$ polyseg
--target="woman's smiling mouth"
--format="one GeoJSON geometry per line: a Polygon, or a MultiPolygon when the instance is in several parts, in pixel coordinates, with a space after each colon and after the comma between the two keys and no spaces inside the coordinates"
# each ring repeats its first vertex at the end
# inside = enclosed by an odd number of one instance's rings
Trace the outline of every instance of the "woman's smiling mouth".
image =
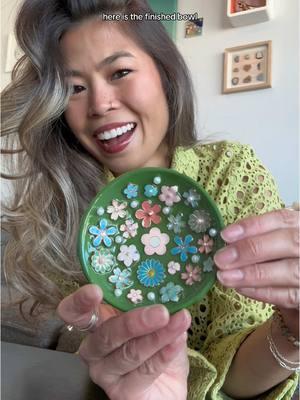
{"type": "Polygon", "coordinates": [[[118,153],[124,150],[130,142],[133,133],[137,125],[136,123],[131,122],[127,123],[116,123],[108,124],[102,127],[95,131],[94,136],[98,139],[97,142],[101,149],[108,153],[118,153]]]}

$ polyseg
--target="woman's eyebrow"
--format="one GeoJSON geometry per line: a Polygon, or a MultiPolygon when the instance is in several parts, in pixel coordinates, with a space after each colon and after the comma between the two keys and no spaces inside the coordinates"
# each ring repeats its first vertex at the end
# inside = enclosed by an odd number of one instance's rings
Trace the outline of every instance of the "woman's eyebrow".
{"type": "MultiPolygon", "coordinates": [[[[116,52],[102,60],[98,65],[97,63],[96,69],[98,70],[104,67],[113,63],[118,59],[122,57],[134,57],[131,53],[124,51],[120,51],[116,52]]],[[[83,74],[79,71],[77,70],[70,70],[65,74],[68,76],[75,76],[82,77],[83,74]]]]}

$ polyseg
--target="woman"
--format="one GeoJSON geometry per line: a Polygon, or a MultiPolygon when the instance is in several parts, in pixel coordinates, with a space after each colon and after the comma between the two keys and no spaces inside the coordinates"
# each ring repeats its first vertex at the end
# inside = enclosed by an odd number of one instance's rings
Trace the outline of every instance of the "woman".
{"type": "Polygon", "coordinates": [[[282,208],[273,181],[248,147],[224,142],[208,145],[196,144],[191,84],[184,62],[159,22],[135,21],[103,22],[103,13],[127,16],[152,12],[144,1],[58,0],[38,1],[24,1],[17,22],[17,36],[25,54],[16,71],[12,83],[3,94],[4,131],[12,148],[15,139],[21,147],[17,164],[24,177],[18,179],[14,203],[7,214],[7,226],[11,234],[5,261],[9,281],[38,303],[55,307],[64,296],[58,307],[58,313],[66,323],[88,332],[78,351],[88,365],[91,379],[105,390],[111,399],[185,399],[188,395],[191,399],[234,397],[290,398],[296,386],[295,368],[299,367],[297,349],[299,292],[297,279],[299,255],[297,244],[298,212],[291,210],[269,211],[282,208]],[[215,255],[219,281],[204,300],[190,309],[192,316],[184,309],[171,317],[164,307],[159,305],[122,314],[102,303],[102,289],[83,282],[74,249],[80,216],[98,190],[110,180],[124,172],[147,166],[171,167],[190,176],[202,184],[218,204],[225,221],[229,225],[221,235],[230,244],[215,255]],[[271,319],[272,309],[260,301],[277,305],[281,310],[271,319]],[[186,343],[186,332],[191,323],[188,350],[186,343]],[[115,128],[122,128],[122,135],[115,137],[115,128]],[[290,331],[287,339],[284,329],[290,331]]]}

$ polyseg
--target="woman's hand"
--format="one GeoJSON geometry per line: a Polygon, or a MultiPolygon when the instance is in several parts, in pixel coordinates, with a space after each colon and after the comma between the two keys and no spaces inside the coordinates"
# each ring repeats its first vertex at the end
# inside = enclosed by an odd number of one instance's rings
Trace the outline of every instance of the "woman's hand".
{"type": "Polygon", "coordinates": [[[227,227],[221,234],[223,238],[229,245],[216,253],[214,260],[219,268],[218,279],[224,286],[236,288],[237,291],[244,295],[260,301],[277,305],[286,316],[286,321],[293,332],[298,332],[299,287],[299,212],[288,209],[284,209],[260,215],[247,218],[227,227]]]}
{"type": "Polygon", "coordinates": [[[89,333],[80,346],[79,353],[88,366],[91,379],[104,390],[111,400],[156,400],[160,399],[169,400],[186,400],[187,390],[188,363],[186,341],[186,331],[189,327],[191,319],[187,311],[183,310],[174,315],[170,316],[166,308],[161,305],[139,308],[122,314],[110,306],[101,303],[102,299],[102,290],[95,285],[86,285],[64,299],[58,306],[58,315],[67,323],[78,327],[87,326],[94,310],[99,312],[99,320],[93,331],[89,333]]]}

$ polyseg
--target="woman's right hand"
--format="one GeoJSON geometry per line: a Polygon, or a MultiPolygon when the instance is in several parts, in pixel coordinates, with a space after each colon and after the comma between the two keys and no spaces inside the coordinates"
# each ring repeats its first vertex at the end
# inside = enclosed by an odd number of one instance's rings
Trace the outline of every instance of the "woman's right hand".
{"type": "Polygon", "coordinates": [[[97,285],[85,285],[69,296],[62,300],[58,307],[58,315],[67,323],[78,327],[88,325],[93,311],[97,310],[99,314],[99,320],[94,328],[83,341],[79,350],[79,354],[88,366],[91,379],[105,391],[111,400],[182,400],[187,398],[187,379],[189,368],[187,355],[186,336],[186,331],[189,327],[191,320],[189,313],[184,310],[170,316],[166,308],[161,305],[139,308],[125,313],[121,313],[111,307],[102,303],[102,291],[97,285]]]}

